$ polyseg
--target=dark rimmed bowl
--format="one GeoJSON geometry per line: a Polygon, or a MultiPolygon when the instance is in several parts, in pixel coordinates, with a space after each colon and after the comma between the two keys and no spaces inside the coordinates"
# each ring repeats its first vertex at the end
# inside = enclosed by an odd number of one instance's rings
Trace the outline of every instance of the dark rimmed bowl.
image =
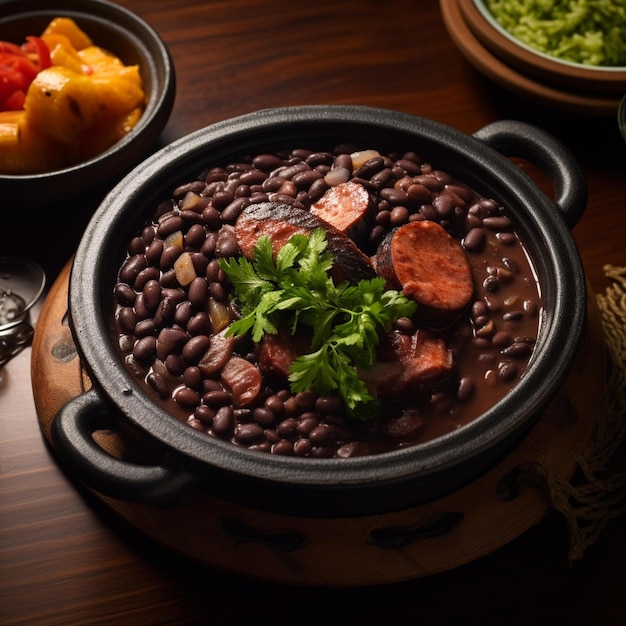
{"type": "Polygon", "coordinates": [[[569,230],[583,213],[587,198],[585,181],[575,160],[559,142],[532,125],[511,121],[496,122],[469,136],[449,127],[408,114],[359,106],[307,106],[261,111],[215,124],[174,142],[140,164],[105,199],[88,226],[76,254],[70,280],[70,319],[76,346],[95,386],[58,411],[52,423],[52,441],[61,461],[90,488],[115,498],[141,502],[173,498],[189,484],[243,504],[290,514],[331,517],[376,514],[428,502],[468,484],[508,454],[533,425],[567,378],[586,322],[586,294],[584,272],[569,230]],[[293,145],[327,146],[352,140],[372,147],[392,145],[416,151],[436,167],[446,170],[483,194],[495,197],[509,209],[536,268],[545,304],[537,346],[525,376],[503,400],[470,424],[427,443],[379,455],[342,459],[304,459],[254,452],[204,435],[166,413],[144,392],[123,365],[115,344],[113,290],[128,242],[165,193],[196,176],[203,168],[227,162],[234,156],[293,145]],[[120,429],[152,450],[154,461],[150,466],[113,458],[95,444],[91,433],[101,428],[120,429]],[[506,155],[526,158],[541,167],[555,182],[555,201],[550,200],[506,155]]]}
{"type": "Polygon", "coordinates": [[[147,104],[139,122],[125,137],[103,153],[87,161],[63,169],[37,174],[15,175],[0,174],[0,196],[5,204],[12,207],[29,206],[63,200],[93,189],[101,189],[116,182],[154,148],[161,132],[167,123],[174,104],[176,85],[174,65],[168,49],[156,31],[140,17],[121,6],[105,0],[61,0],[54,2],[43,0],[0,0],[0,40],[20,42],[28,35],[39,34],[53,18],[63,16],[73,18],[98,46],[108,49],[128,65],[138,64],[147,98],[147,104]]]}

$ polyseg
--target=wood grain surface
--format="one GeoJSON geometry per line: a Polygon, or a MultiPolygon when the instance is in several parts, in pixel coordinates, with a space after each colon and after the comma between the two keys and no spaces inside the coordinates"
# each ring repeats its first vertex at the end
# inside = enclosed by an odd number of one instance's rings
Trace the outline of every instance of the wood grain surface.
{"type": "MultiPolygon", "coordinates": [[[[278,585],[212,569],[163,548],[128,526],[97,499],[81,490],[59,468],[39,429],[30,380],[31,350],[26,350],[0,371],[0,624],[367,624],[412,622],[427,625],[456,624],[554,624],[617,625],[626,623],[625,565],[626,559],[626,518],[613,520],[580,562],[569,563],[567,529],[561,516],[552,512],[520,537],[492,553],[452,571],[400,583],[363,588],[336,588],[278,585]]],[[[605,290],[604,264],[625,265],[626,148],[614,118],[571,114],[536,105],[493,85],[466,61],[446,32],[436,0],[286,2],[173,0],[126,0],[120,3],[147,20],[168,44],[176,66],[178,85],[173,114],[161,137],[161,145],[221,119],[267,107],[302,104],[355,103],[402,110],[441,122],[470,134],[496,119],[518,119],[536,124],[558,137],[579,159],[589,186],[589,207],[573,231],[592,290],[605,290]]],[[[0,255],[21,254],[35,259],[46,269],[51,285],[72,255],[98,199],[90,197],[69,206],[43,197],[41,207],[27,213],[2,206],[0,255]]],[[[549,194],[550,186],[541,174],[527,170],[549,194]]]]}

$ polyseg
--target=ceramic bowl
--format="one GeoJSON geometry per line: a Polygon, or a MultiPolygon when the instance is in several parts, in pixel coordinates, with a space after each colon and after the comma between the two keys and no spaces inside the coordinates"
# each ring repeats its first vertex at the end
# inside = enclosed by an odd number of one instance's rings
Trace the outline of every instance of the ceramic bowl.
{"type": "Polygon", "coordinates": [[[332,517],[381,513],[427,502],[466,485],[507,454],[533,425],[564,382],[578,348],[586,317],[586,290],[582,266],[570,232],[586,206],[586,184],[576,161],[560,143],[539,128],[518,122],[502,121],[487,126],[470,136],[449,127],[405,113],[364,107],[335,105],[270,109],[221,122],[185,136],[148,158],[119,183],[104,200],[86,230],[75,256],[69,287],[70,320],[76,346],[94,385],[90,390],[67,403],[56,415],[50,428],[56,452],[72,473],[94,490],[123,500],[146,501],[173,498],[190,484],[249,506],[300,515],[332,517]],[[374,455],[346,458],[298,458],[254,451],[204,434],[171,416],[140,385],[122,363],[115,332],[113,290],[129,241],[164,195],[202,171],[245,153],[257,154],[287,146],[333,146],[343,142],[372,146],[396,146],[398,150],[413,150],[482,193],[497,198],[508,207],[538,271],[544,305],[540,336],[527,372],[505,398],[469,424],[423,444],[374,455]],[[95,443],[91,432],[108,427],[121,430],[156,454],[154,464],[142,465],[113,458],[95,443]],[[555,201],[551,200],[505,154],[511,153],[530,160],[549,173],[555,182],[555,201]]]}
{"type": "Polygon", "coordinates": [[[0,4],[0,40],[20,42],[28,35],[40,33],[53,18],[63,16],[72,18],[91,38],[95,44],[111,51],[127,65],[138,64],[147,98],[146,107],[137,125],[121,140],[106,151],[87,161],[59,170],[37,174],[19,175],[0,174],[0,195],[6,205],[17,207],[66,200],[82,192],[104,188],[118,179],[141,160],[154,146],[171,113],[175,96],[175,69],[168,49],[154,29],[141,18],[121,6],[105,0],[61,0],[54,2],[43,0],[3,0],[0,4]]]}
{"type": "Polygon", "coordinates": [[[626,88],[626,67],[593,66],[567,61],[541,52],[521,41],[499,24],[483,0],[460,0],[461,10],[469,27],[482,44],[496,56],[514,68],[526,74],[549,84],[560,86],[571,90],[604,94],[622,93],[626,88]]]}

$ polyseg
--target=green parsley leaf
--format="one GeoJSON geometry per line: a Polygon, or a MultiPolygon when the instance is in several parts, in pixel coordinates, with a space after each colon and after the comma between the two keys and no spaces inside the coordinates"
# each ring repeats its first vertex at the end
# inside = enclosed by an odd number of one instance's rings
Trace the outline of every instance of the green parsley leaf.
{"type": "Polygon", "coordinates": [[[220,259],[220,266],[230,279],[241,307],[242,317],[230,325],[227,334],[240,336],[250,332],[253,342],[260,342],[264,334],[275,334],[281,326],[295,334],[301,326],[312,330],[311,352],[296,359],[292,365],[289,381],[293,393],[313,389],[323,395],[337,393],[342,397],[348,415],[367,420],[376,414],[377,403],[358,374],[359,369],[368,369],[374,362],[381,332],[388,331],[398,317],[414,315],[416,303],[394,290],[385,290],[385,281],[381,278],[360,281],[355,285],[345,281],[335,284],[329,273],[333,266],[333,258],[327,247],[325,232],[319,228],[309,235],[293,235],[274,257],[272,244],[268,236],[262,236],[255,247],[253,261],[242,258],[220,259]]]}

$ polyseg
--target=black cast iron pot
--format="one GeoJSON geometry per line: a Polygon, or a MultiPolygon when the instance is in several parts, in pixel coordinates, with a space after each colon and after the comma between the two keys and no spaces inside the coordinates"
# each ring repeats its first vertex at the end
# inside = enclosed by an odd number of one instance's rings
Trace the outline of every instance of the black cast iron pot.
{"type": "Polygon", "coordinates": [[[378,514],[428,502],[467,485],[509,453],[537,420],[566,379],[586,323],[585,277],[570,231],[585,209],[587,194],[583,176],[573,157],[559,142],[536,127],[512,121],[493,122],[470,137],[449,127],[403,113],[357,106],[310,106],[261,111],[212,125],[173,143],[145,161],[112,190],[92,219],[77,251],[70,279],[70,319],[79,354],[95,386],[69,403],[57,413],[52,425],[53,446],[71,473],[97,492],[120,499],[143,502],[169,500],[190,485],[244,505],[287,514],[327,517],[378,514]],[[162,194],[191,179],[207,166],[227,163],[230,157],[288,146],[329,146],[351,140],[373,147],[392,145],[419,152],[426,160],[508,207],[538,272],[545,308],[539,337],[530,366],[518,385],[500,402],[469,425],[427,443],[378,455],[343,459],[302,459],[251,451],[207,436],[170,416],[145,394],[124,366],[114,345],[112,292],[128,241],[152,211],[162,194]],[[91,434],[101,428],[116,428],[153,451],[152,466],[119,460],[96,445],[91,434]],[[554,183],[555,201],[550,200],[508,156],[526,158],[547,173],[554,183]]]}

